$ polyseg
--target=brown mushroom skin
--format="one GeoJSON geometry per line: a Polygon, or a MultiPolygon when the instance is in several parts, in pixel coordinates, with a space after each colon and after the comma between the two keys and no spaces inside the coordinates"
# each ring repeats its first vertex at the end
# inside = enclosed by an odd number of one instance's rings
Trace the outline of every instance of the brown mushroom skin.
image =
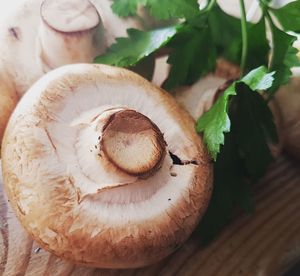
{"type": "MultiPolygon", "coordinates": [[[[145,266],[160,260],[175,251],[189,236],[195,228],[206,209],[212,191],[212,162],[203,145],[202,138],[197,135],[194,128],[195,122],[176,102],[172,97],[139,76],[127,70],[100,65],[74,65],[54,70],[36,83],[21,100],[10,120],[5,132],[2,151],[3,161],[3,174],[6,193],[22,225],[41,246],[58,256],[76,263],[90,266],[106,268],[127,268],[145,266]],[[63,108],[62,102],[74,93],[74,87],[82,87],[93,84],[107,82],[113,85],[120,82],[129,83],[143,90],[144,95],[152,98],[158,105],[163,105],[165,109],[186,136],[193,147],[182,148],[183,154],[192,157],[195,164],[189,164],[192,177],[188,180],[188,184],[178,198],[165,198],[169,208],[161,211],[159,216],[147,216],[149,211],[145,210],[145,217],[138,221],[129,221],[125,224],[108,225],[96,216],[92,216],[89,212],[94,211],[92,207],[76,213],[74,208],[78,205],[78,195],[74,186],[74,179],[67,174],[56,177],[45,173],[39,182],[34,183],[24,180],[24,172],[32,172],[38,169],[47,168],[38,163],[38,159],[48,154],[41,142],[27,136],[28,130],[28,124],[35,128],[43,128],[54,120],[53,111],[63,108]]],[[[101,213],[101,208],[97,208],[97,213],[101,213]]],[[[31,128],[30,134],[36,130],[31,128]]]]}
{"type": "Polygon", "coordinates": [[[2,138],[8,121],[11,113],[12,113],[14,109],[17,104],[19,98],[14,87],[14,86],[9,80],[8,76],[2,75],[0,78],[0,108],[1,112],[0,121],[0,144],[1,142],[1,138],[2,138]]]}
{"type": "Polygon", "coordinates": [[[300,71],[298,67],[292,69],[293,75],[288,84],[283,86],[277,91],[275,95],[274,102],[277,106],[282,118],[281,131],[282,135],[284,138],[284,147],[289,154],[298,159],[300,159],[300,120],[299,116],[300,112],[300,71]]]}

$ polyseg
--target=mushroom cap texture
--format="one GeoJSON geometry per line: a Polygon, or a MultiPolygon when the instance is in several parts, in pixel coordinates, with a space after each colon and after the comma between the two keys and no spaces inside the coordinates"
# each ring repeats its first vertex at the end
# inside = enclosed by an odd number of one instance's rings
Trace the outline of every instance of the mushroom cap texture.
{"type": "Polygon", "coordinates": [[[281,132],[284,137],[284,146],[287,151],[293,156],[298,159],[300,159],[300,116],[299,118],[300,110],[300,68],[296,67],[292,69],[293,75],[289,83],[281,87],[275,95],[275,103],[278,104],[282,117],[282,123],[281,132]]]}
{"type": "Polygon", "coordinates": [[[28,232],[46,249],[58,256],[85,265],[107,268],[121,268],[138,267],[150,264],[167,256],[180,246],[191,234],[205,211],[210,198],[212,187],[212,164],[200,138],[195,132],[193,119],[181,108],[171,96],[134,73],[127,70],[103,65],[79,64],[65,66],[48,73],[36,83],[21,100],[10,119],[4,135],[4,141],[2,151],[2,166],[5,188],[11,203],[19,219],[28,232]],[[162,131],[166,145],[166,154],[162,166],[157,172],[146,179],[131,176],[110,167],[99,158],[99,149],[92,146],[99,145],[99,137],[94,126],[101,123],[103,110],[109,113],[114,108],[118,110],[125,108],[135,110],[148,117],[162,131]]]}

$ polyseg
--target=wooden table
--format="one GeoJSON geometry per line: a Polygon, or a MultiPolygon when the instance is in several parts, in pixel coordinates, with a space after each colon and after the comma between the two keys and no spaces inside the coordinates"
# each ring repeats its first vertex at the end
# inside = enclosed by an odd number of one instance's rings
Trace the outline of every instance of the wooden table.
{"type": "Polygon", "coordinates": [[[38,244],[29,237],[18,223],[3,193],[2,180],[0,186],[0,275],[8,276],[21,275],[35,276],[44,275],[76,275],[80,276],[91,275],[184,275],[215,276],[229,276],[240,275],[259,276],[264,275],[269,276],[280,275],[300,259],[300,164],[283,155],[270,168],[268,173],[263,181],[255,187],[254,191],[256,204],[256,211],[254,215],[242,215],[235,219],[222,233],[215,241],[205,248],[200,248],[200,238],[194,234],[181,248],[171,256],[161,262],[145,268],[130,270],[107,270],[79,267],[58,258],[41,249],[38,244]]]}

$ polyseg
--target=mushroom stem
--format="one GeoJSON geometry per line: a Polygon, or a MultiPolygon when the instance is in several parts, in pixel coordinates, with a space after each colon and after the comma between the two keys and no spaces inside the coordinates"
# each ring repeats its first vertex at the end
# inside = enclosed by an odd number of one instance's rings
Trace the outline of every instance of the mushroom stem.
{"type": "Polygon", "coordinates": [[[123,110],[112,114],[104,126],[102,132],[102,138],[100,142],[100,147],[107,158],[117,167],[128,174],[134,175],[146,178],[151,175],[160,168],[166,153],[166,143],[160,130],[150,119],[140,113],[133,110],[123,110]]]}
{"type": "Polygon", "coordinates": [[[62,0],[58,1],[52,0],[44,0],[41,6],[41,23],[38,35],[38,52],[43,64],[44,70],[49,70],[60,66],[78,61],[83,62],[91,62],[96,55],[104,51],[106,44],[103,25],[99,14],[93,4],[88,0],[62,0]]]}

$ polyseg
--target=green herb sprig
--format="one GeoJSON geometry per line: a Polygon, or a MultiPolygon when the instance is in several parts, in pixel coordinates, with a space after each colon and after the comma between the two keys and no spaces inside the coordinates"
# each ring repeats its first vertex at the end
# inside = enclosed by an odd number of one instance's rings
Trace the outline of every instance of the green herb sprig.
{"type": "Polygon", "coordinates": [[[217,59],[222,57],[240,66],[241,70],[240,79],[233,82],[218,99],[208,112],[197,120],[196,130],[203,135],[203,139],[215,163],[214,175],[215,179],[213,196],[208,210],[198,229],[206,242],[214,237],[229,220],[234,209],[239,206],[248,211],[254,210],[251,198],[251,184],[263,175],[273,158],[270,149],[270,143],[277,143],[277,134],[272,114],[268,106],[268,100],[273,97],[280,86],[287,83],[291,75],[291,67],[300,66],[297,56],[297,50],[292,46],[297,37],[289,33],[289,31],[300,33],[300,0],[292,2],[276,9],[269,0],[258,0],[262,15],[256,24],[247,21],[244,0],[236,1],[240,6],[241,18],[233,17],[222,10],[215,0],[209,0],[204,8],[200,9],[197,0],[113,0],[112,10],[119,16],[135,16],[139,7],[144,7],[156,20],[169,20],[176,23],[167,27],[145,31],[129,29],[127,38],[118,38],[105,54],[96,58],[95,62],[124,67],[135,66],[148,56],[158,54],[166,48],[171,69],[162,87],[170,91],[178,86],[194,84],[201,77],[215,70],[217,59]]]}

